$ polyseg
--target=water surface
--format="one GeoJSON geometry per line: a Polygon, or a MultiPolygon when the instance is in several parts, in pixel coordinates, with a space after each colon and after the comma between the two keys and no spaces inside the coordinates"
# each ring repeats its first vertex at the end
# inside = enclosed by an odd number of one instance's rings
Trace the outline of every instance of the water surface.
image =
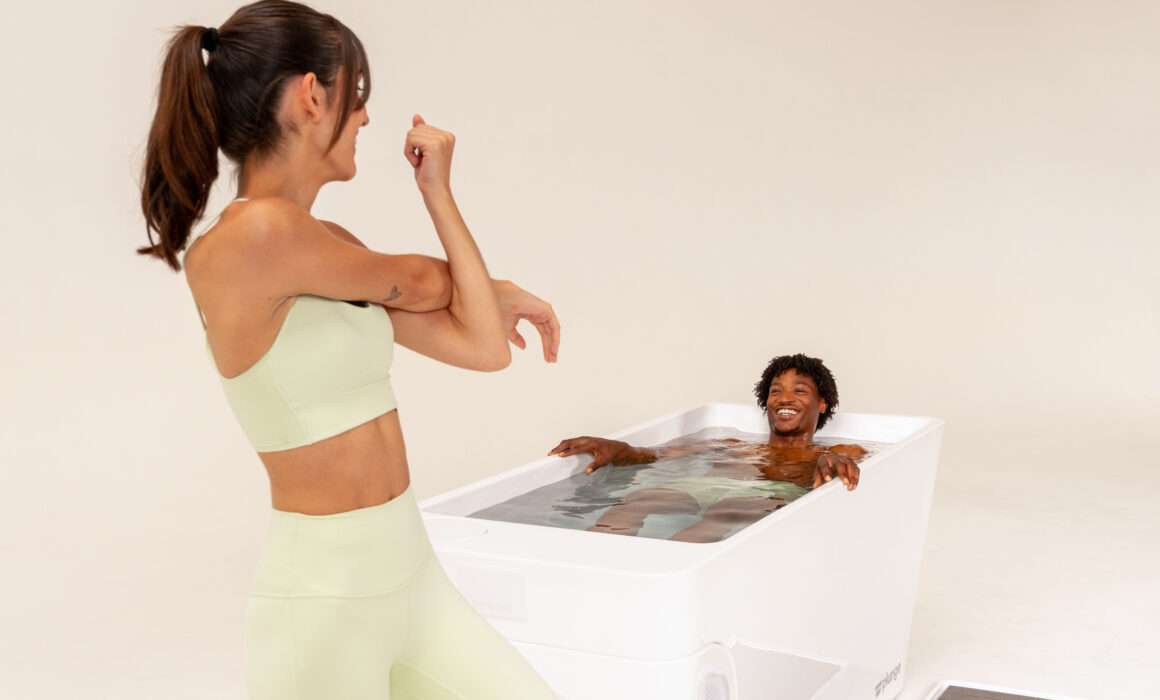
{"type": "MultiPolygon", "coordinates": [[[[771,465],[767,445],[768,436],[743,432],[730,428],[713,427],[667,442],[665,446],[696,446],[697,451],[644,465],[601,467],[591,475],[581,472],[472,513],[469,517],[518,523],[686,541],[716,541],[724,539],[809,492],[810,488],[766,477],[771,465]]],[[[776,472],[784,472],[785,463],[796,464],[794,455],[780,455],[776,472]]],[[[818,438],[815,445],[853,444],[840,438],[818,438]]],[[[871,454],[881,445],[861,441],[857,442],[871,454]]],[[[807,456],[799,459],[804,470],[807,456]]]]}

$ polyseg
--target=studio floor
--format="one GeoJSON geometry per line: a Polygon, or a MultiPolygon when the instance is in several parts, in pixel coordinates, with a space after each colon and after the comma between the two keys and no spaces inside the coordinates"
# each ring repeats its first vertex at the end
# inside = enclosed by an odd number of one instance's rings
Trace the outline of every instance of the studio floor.
{"type": "Polygon", "coordinates": [[[908,658],[908,677],[898,700],[923,700],[943,678],[1098,700],[1160,698],[1160,512],[1155,501],[1160,489],[1160,459],[1147,441],[1094,445],[1077,434],[1053,441],[1017,437],[991,446],[982,440],[959,439],[950,431],[946,437],[935,491],[908,658]]]}

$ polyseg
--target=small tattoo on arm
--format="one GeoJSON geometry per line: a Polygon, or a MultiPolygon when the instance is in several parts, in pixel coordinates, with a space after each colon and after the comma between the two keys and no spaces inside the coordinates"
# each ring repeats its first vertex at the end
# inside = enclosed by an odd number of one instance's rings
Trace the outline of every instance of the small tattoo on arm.
{"type": "Polygon", "coordinates": [[[385,303],[392,301],[401,296],[401,292],[398,290],[397,286],[393,286],[391,292],[389,296],[382,301],[385,303]]]}

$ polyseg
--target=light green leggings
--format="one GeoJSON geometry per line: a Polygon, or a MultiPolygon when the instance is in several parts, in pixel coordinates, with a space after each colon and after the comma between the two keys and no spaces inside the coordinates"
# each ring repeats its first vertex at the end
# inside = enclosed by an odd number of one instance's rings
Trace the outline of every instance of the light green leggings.
{"type": "Polygon", "coordinates": [[[246,613],[246,676],[252,700],[548,700],[556,697],[528,663],[455,589],[436,559],[410,488],[385,504],[332,515],[313,516],[274,510],[265,549],[260,558],[246,613]]]}

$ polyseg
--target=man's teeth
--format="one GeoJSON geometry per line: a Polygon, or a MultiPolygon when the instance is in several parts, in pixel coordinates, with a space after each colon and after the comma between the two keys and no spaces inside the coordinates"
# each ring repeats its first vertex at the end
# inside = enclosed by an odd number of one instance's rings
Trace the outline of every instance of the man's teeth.
{"type": "Polygon", "coordinates": [[[782,409],[778,409],[776,413],[779,415],[795,415],[798,413],[795,409],[784,408],[782,409]]]}

